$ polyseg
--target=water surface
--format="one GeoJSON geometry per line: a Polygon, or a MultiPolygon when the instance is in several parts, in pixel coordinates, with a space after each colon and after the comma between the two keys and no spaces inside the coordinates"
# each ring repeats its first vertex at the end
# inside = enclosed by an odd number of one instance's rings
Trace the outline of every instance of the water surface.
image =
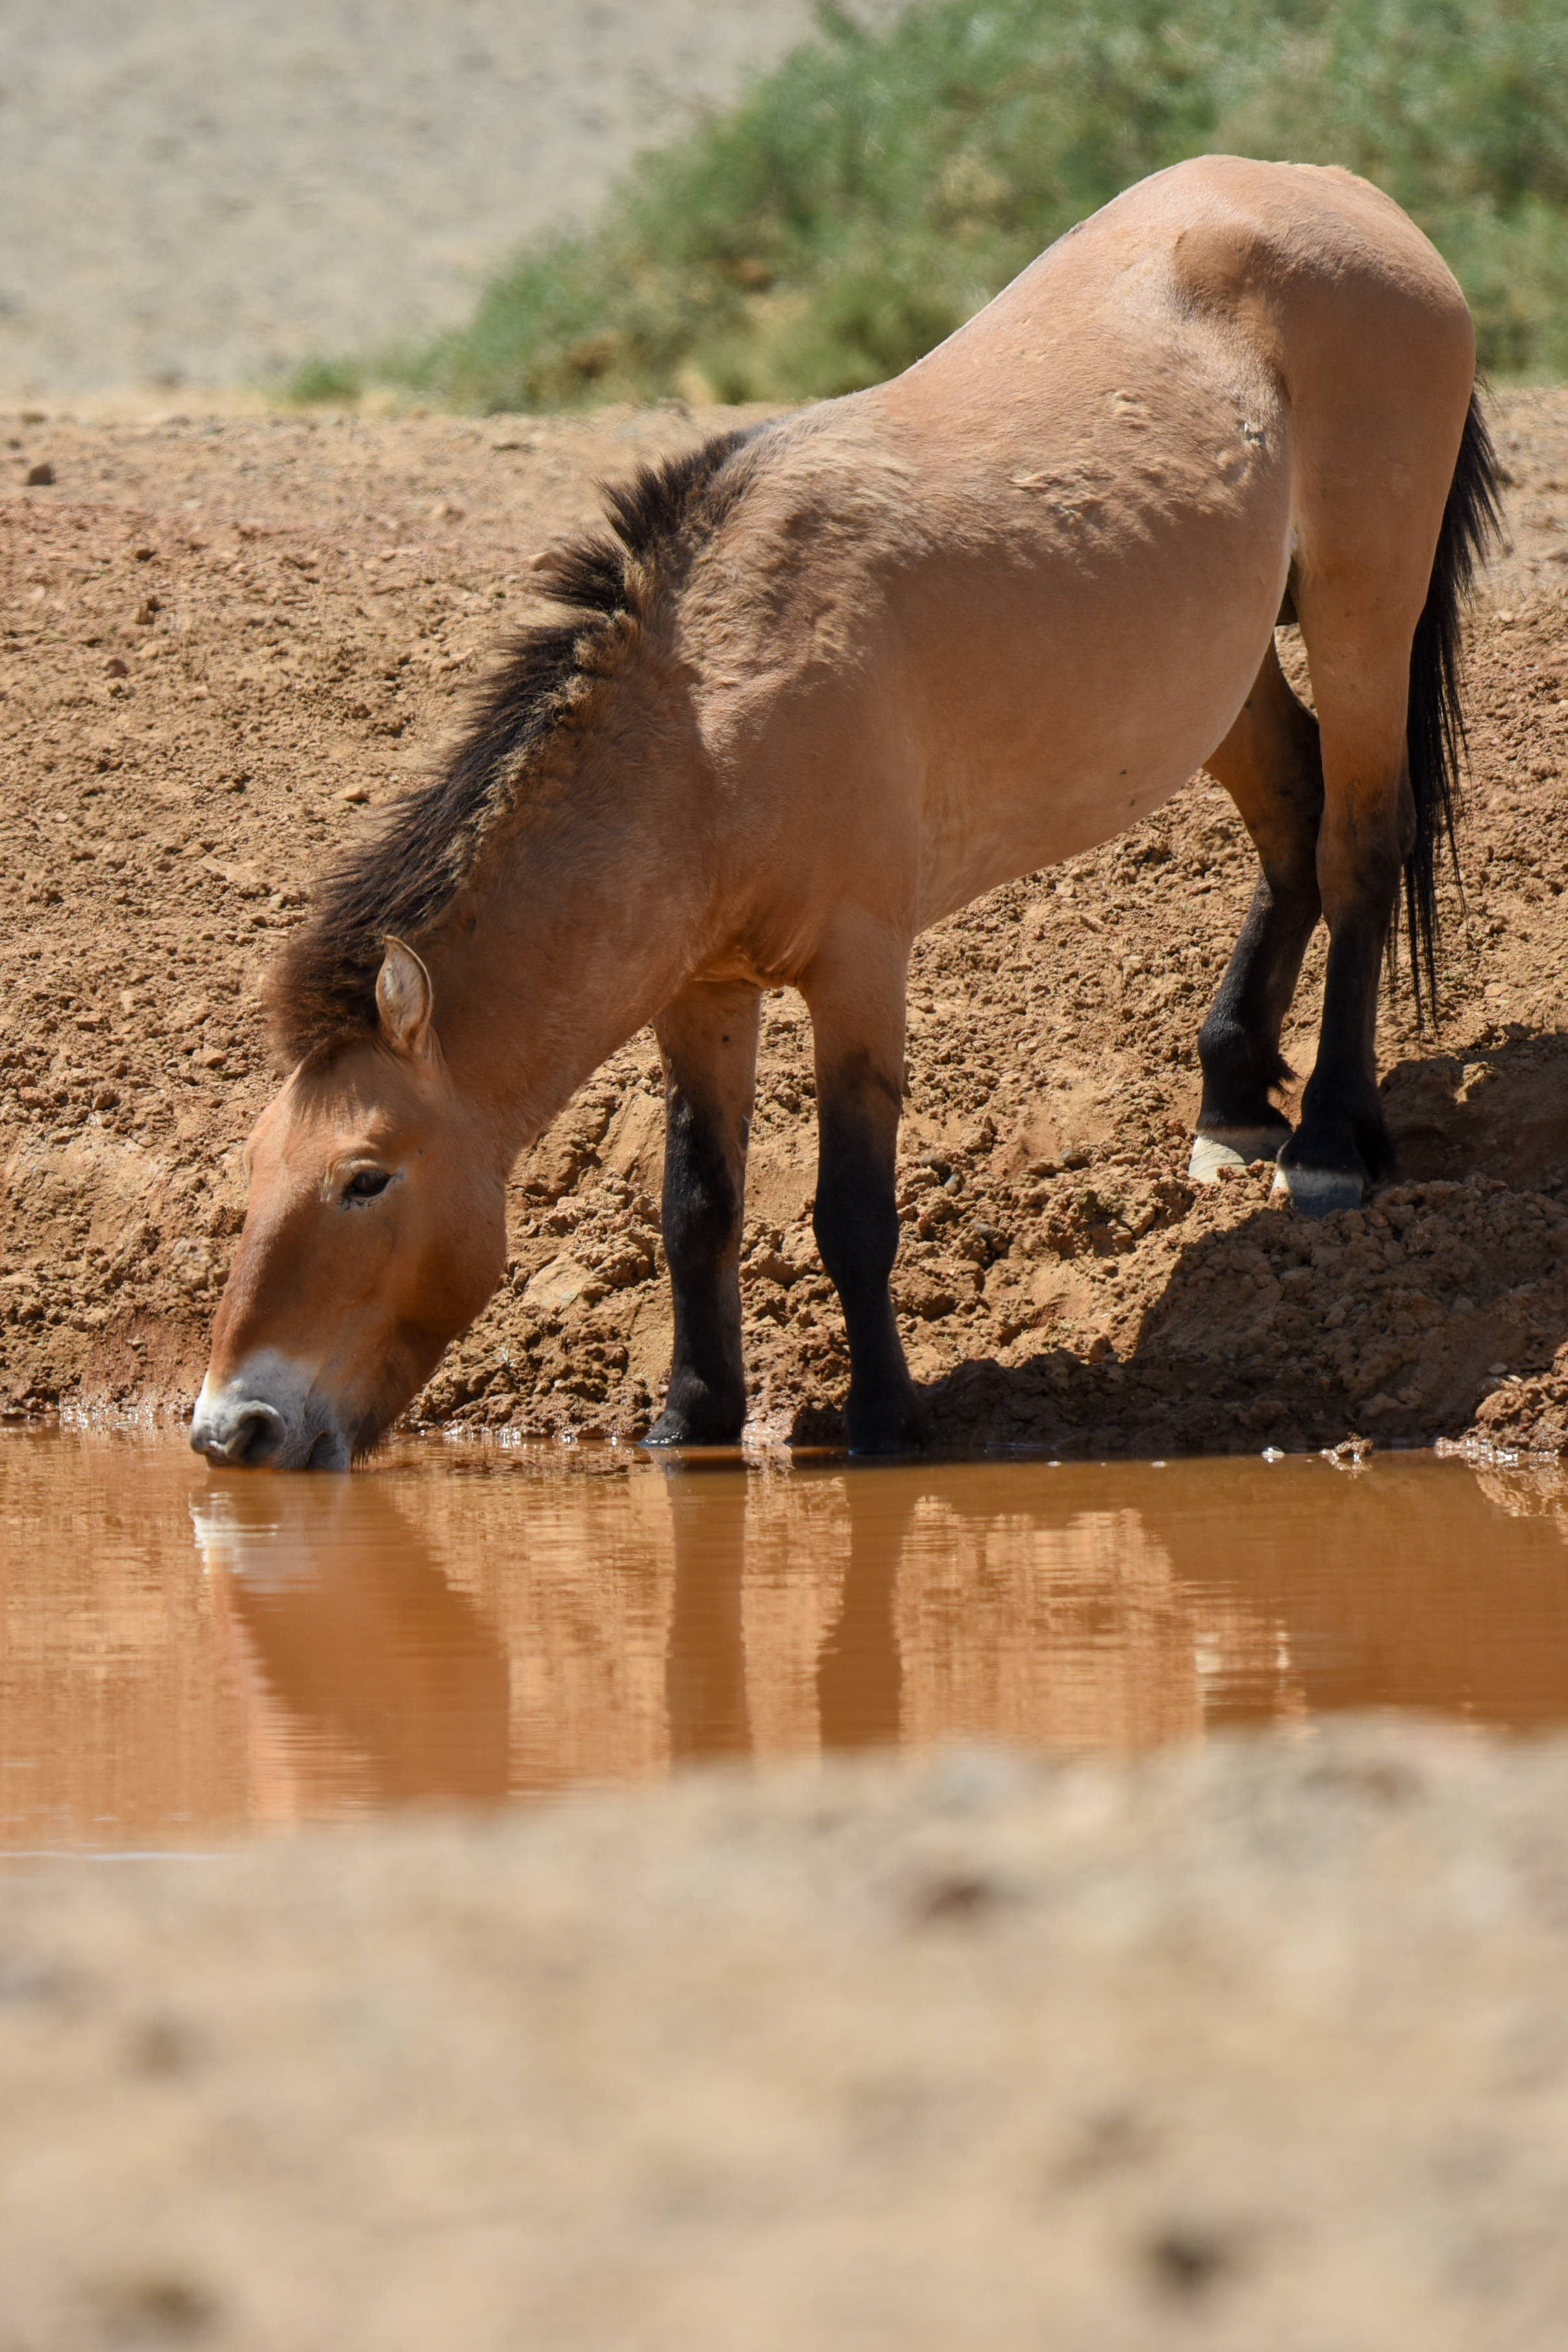
{"type": "Polygon", "coordinates": [[[1568,1722],[1568,1483],[1556,1474],[1390,1454],[1356,1472],[1314,1458],[1061,1465],[1019,1461],[893,1466],[652,1460],[631,1450],[403,1443],[353,1477],[209,1472],[175,1436],[10,1430],[0,1434],[0,1851],[203,1843],[233,1832],[427,1801],[492,1800],[572,1784],[648,1780],[687,1760],[994,1738],[1067,1753],[1132,1751],[1223,1725],[1369,1706],[1409,1707],[1520,1731],[1568,1722]]]}

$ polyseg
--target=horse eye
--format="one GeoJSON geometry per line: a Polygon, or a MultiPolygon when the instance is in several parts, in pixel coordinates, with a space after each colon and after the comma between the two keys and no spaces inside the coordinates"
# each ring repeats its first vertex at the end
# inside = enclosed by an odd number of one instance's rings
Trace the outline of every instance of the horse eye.
{"type": "Polygon", "coordinates": [[[348,1200],[369,1200],[382,1193],[392,1181],[389,1171],[360,1170],[344,1187],[343,1199],[348,1200]]]}

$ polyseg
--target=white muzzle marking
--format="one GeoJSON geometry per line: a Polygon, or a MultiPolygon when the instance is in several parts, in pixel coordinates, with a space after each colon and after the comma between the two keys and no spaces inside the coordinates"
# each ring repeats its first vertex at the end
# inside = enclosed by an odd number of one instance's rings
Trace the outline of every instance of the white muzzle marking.
{"type": "Polygon", "coordinates": [[[190,1444],[216,1467],[348,1468],[352,1449],[326,1401],[316,1394],[311,1369],[272,1349],[253,1353],[224,1383],[214,1384],[210,1374],[204,1381],[193,1414],[190,1444]]]}

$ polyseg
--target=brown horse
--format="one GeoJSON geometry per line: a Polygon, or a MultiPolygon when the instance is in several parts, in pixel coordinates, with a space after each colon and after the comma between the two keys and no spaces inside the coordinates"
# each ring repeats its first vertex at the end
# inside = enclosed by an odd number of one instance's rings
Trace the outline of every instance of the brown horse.
{"type": "Polygon", "coordinates": [[[1375,1083],[1377,980],[1404,874],[1417,989],[1432,974],[1433,857],[1448,820],[1461,731],[1456,673],[1459,603],[1495,515],[1496,468],[1473,395],[1473,328],[1448,268],[1392,201],[1343,172],[1210,158],[1157,174],[1064,237],[947,342],[891,383],[720,439],[611,495],[610,530],[563,553],[550,581],[562,617],[521,637],[487,688],[450,764],[333,877],[275,975],[274,1030],[291,1074],[251,1137],[251,1200],[192,1434],[214,1462],[343,1465],[371,1446],[486,1299],[503,1267],[507,1169],[601,1060],[652,1019],[666,1069],[664,1217],[676,1325],[667,1402],[651,1442],[734,1441],[746,1416],[737,1260],[761,990],[797,986],[813,1020],[821,1132],[815,1231],[848,1324],[851,1446],[888,1451],[918,1440],[921,1419],[890,1305],[907,959],[915,935],[988,889],[1132,826],[1205,763],[1231,793],[1259,851],[1263,878],[1200,1043],[1205,1081],[1195,1167],[1270,1155],[1303,1210],[1354,1202],[1394,1160],[1375,1083]],[[1331,933],[1320,1051],[1294,1134],[1274,1105],[1281,1022],[1320,913],[1331,933]],[[1310,657],[1315,719],[1285,684],[1272,633],[1293,614],[1310,657]]]}

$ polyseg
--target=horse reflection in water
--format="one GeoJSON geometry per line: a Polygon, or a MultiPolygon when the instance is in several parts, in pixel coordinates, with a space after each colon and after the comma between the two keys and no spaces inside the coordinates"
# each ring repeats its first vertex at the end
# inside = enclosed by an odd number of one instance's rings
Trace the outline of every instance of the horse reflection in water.
{"type": "Polygon", "coordinates": [[[621,1480],[490,1478],[448,1482],[225,1480],[193,1507],[219,1609],[251,1694],[256,1808],[277,1819],[423,1798],[483,1800],[574,1782],[625,1780],[698,1762],[989,1739],[1062,1754],[1127,1753],[1227,1725],[1393,1705],[1519,1729],[1568,1721],[1568,1596],[1563,1526],[1524,1481],[1394,1462],[1352,1475],[1316,1463],[1173,1463],[1170,1467],[1013,1465],[1002,1511],[991,1465],[768,1476],[692,1455],[632,1474],[636,1509],[621,1480]],[[622,1548],[609,1549],[590,1487],[612,1485],[622,1548]]]}
{"type": "Polygon", "coordinates": [[[383,1484],[366,1481],[350,1495],[342,1482],[269,1480],[254,1484],[230,1480],[191,1503],[197,1540],[254,1708],[252,1755],[258,1811],[284,1818],[426,1800],[483,1800],[505,1795],[508,1785],[509,1674],[507,1654],[485,1617],[441,1573],[415,1527],[383,1484]]]}
{"type": "Polygon", "coordinates": [[[1197,1627],[1240,1605],[1273,1643],[1277,1671],[1270,1685],[1266,1660],[1244,1650],[1205,1675],[1203,1720],[1210,1727],[1255,1721],[1283,1711],[1301,1715],[1389,1707],[1453,1717],[1497,1730],[1539,1730],[1568,1722],[1568,1518],[1560,1478],[1386,1458],[1359,1472],[1292,1463],[1289,1489],[1256,1464],[1177,1464],[1166,1473],[1136,1472],[1138,1517],[1165,1553],[1197,1627]],[[1232,1538],[1216,1556],[1215,1473],[1237,1480],[1232,1538]],[[1274,1488],[1265,1503],[1249,1480],[1274,1488]]]}
{"type": "MultiPolygon", "coordinates": [[[[672,1763],[748,1753],[754,1745],[749,1683],[752,1673],[767,1666],[749,1654],[745,1632],[750,1482],[729,1464],[692,1458],[668,1472],[674,1591],[665,1679],[672,1763]]],[[[824,1750],[896,1745],[900,1740],[903,1667],[894,1608],[903,1538],[916,1502],[914,1490],[892,1501],[872,1483],[845,1480],[839,1490],[835,1533],[847,1534],[837,1604],[826,1610],[813,1677],[816,1726],[796,1720],[796,1737],[806,1745],[814,1727],[824,1750]]]]}
{"type": "Polygon", "coordinates": [[[1395,1706],[1519,1730],[1568,1720],[1568,1580],[1563,1574],[1567,1522],[1521,1482],[1417,1462],[1347,1474],[1317,1463],[1197,1462],[1119,1467],[1111,1509],[1105,1475],[1090,1465],[1013,1465],[1014,1507],[998,1511],[989,1465],[773,1481],[690,1461],[667,1472],[674,1588],[665,1678],[672,1761],[784,1749],[838,1751],[978,1737],[1068,1754],[1125,1753],[1232,1725],[1395,1706]]]}
{"type": "Polygon", "coordinates": [[[1142,1748],[1199,1730],[1205,1707],[1197,1659],[1203,1648],[1273,1671],[1279,1639],[1241,1604],[1212,1603],[1202,1624],[1166,1549],[1145,1532],[1136,1511],[965,1509],[990,1488],[986,1470],[950,1469],[932,1490],[904,1471],[778,1485],[753,1481],[722,1463],[688,1461],[667,1471],[674,1588],[665,1682],[672,1762],[751,1752],[845,1751],[988,1738],[1071,1753],[1142,1748]]]}
{"type": "Polygon", "coordinates": [[[699,1459],[669,1477],[674,1586],[665,1677],[670,1759],[674,1764],[749,1753],[752,1744],[744,1619],[747,1481],[726,1464],[706,1476],[699,1459]]]}

